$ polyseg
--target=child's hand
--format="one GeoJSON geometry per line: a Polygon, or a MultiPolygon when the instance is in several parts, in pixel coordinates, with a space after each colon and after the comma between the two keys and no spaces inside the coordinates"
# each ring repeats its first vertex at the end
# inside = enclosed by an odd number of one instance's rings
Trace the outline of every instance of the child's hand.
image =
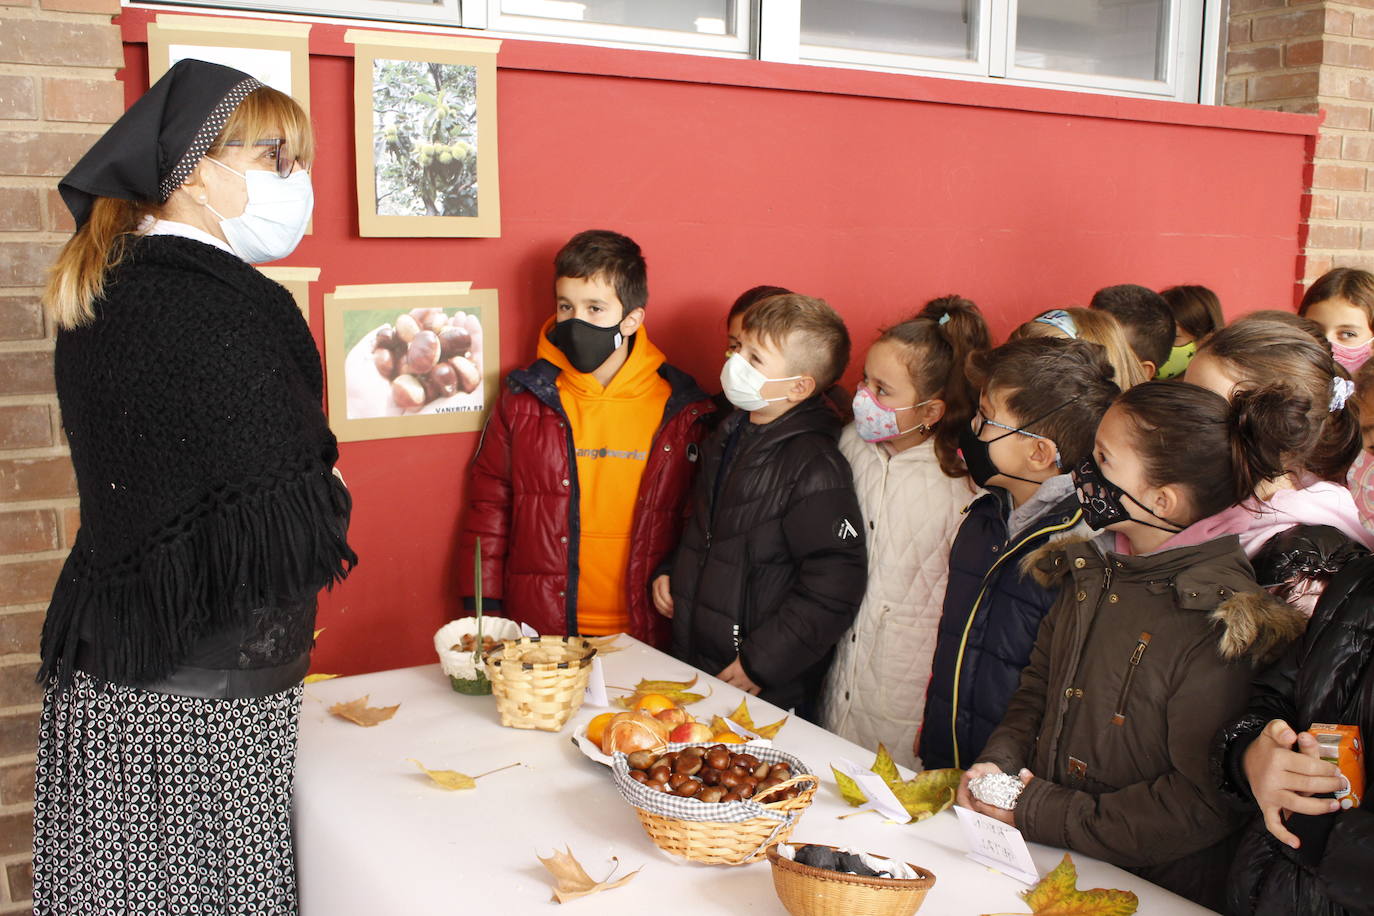
{"type": "Polygon", "coordinates": [[[1342,788],[1344,783],[1335,764],[1320,760],[1316,755],[1316,740],[1308,733],[1297,734],[1283,719],[1272,719],[1244,752],[1243,769],[1269,832],[1280,841],[1296,849],[1301,841],[1282,824],[1287,812],[1311,815],[1327,814],[1338,809],[1339,805],[1334,799],[1310,797],[1318,794],[1334,792],[1342,788]],[[1290,749],[1297,742],[1302,752],[1290,749]]]}
{"type": "MultiPolygon", "coordinates": [[[[977,763],[966,772],[962,778],[957,798],[959,804],[1014,828],[1016,826],[1013,810],[983,803],[972,796],[967,787],[969,780],[986,773],[998,773],[1003,771],[992,763],[977,763]]],[[[1035,778],[1029,769],[1022,768],[1018,774],[1023,786],[1035,778]]]]}
{"type": "Polygon", "coordinates": [[[752,695],[758,695],[762,689],[752,681],[745,672],[738,656],[732,663],[716,675],[719,679],[752,695]]]}
{"type": "Polygon", "coordinates": [[[651,590],[654,607],[662,616],[671,619],[674,615],[674,603],[670,589],[670,577],[666,575],[661,575],[653,580],[651,590]]]}

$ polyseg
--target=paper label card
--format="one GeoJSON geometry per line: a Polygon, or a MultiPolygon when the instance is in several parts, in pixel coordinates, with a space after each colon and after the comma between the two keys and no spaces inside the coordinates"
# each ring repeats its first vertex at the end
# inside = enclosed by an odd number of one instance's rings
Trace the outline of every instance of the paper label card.
{"type": "Polygon", "coordinates": [[[1036,883],[1040,877],[1023,836],[1018,829],[967,808],[956,806],[954,810],[959,819],[969,851],[968,856],[975,861],[1028,885],[1036,883]]]}
{"type": "Polygon", "coordinates": [[[584,705],[601,708],[607,707],[611,704],[608,697],[601,658],[593,658],[589,680],[584,697],[584,705]]]}
{"type": "Polygon", "coordinates": [[[525,623],[521,622],[520,625],[520,629],[523,636],[530,637],[536,637],[540,635],[534,628],[525,623]]]}
{"type": "Polygon", "coordinates": [[[888,820],[903,824],[907,823],[911,820],[911,816],[889,787],[880,776],[844,758],[834,764],[836,768],[854,781],[859,787],[868,801],[859,808],[878,812],[888,820]]]}

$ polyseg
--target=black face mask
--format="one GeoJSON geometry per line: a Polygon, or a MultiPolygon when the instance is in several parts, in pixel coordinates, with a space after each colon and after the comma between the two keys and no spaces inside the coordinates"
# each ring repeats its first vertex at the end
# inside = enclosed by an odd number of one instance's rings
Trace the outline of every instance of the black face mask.
{"type": "Polygon", "coordinates": [[[1149,509],[1132,496],[1106,478],[1092,456],[1088,455],[1073,468],[1072,473],[1079,502],[1084,514],[1084,521],[1092,528],[1100,530],[1110,525],[1126,521],[1131,521],[1170,533],[1177,533],[1183,530],[1149,509]],[[1165,524],[1161,525],[1131,517],[1122,500],[1123,495],[1142,510],[1165,524]]]}
{"type": "Polygon", "coordinates": [[[607,328],[597,326],[578,318],[570,318],[556,323],[547,337],[567,358],[575,370],[581,373],[589,373],[602,365],[625,340],[618,325],[607,328]]]}
{"type": "MultiPolygon", "coordinates": [[[[969,425],[965,424],[959,430],[958,441],[959,449],[971,477],[978,486],[984,488],[992,477],[999,475],[1037,485],[1041,482],[1032,480],[1005,472],[998,468],[990,455],[990,444],[1012,435],[1022,434],[1026,431],[1020,427],[1006,431],[990,440],[983,440],[979,434],[974,433],[969,425]]],[[[1077,395],[1067,401],[1053,408],[1025,425],[1029,427],[1079,399],[1077,395]]]]}

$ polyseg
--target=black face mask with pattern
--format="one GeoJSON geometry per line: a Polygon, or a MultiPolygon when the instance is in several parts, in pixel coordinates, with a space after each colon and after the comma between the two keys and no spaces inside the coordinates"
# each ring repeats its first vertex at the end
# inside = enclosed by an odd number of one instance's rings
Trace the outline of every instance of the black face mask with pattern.
{"type": "Polygon", "coordinates": [[[1088,455],[1073,468],[1072,474],[1079,503],[1084,513],[1084,520],[1091,528],[1100,530],[1121,522],[1130,521],[1170,533],[1177,533],[1183,530],[1152,511],[1138,500],[1106,478],[1092,455],[1088,455]],[[1146,513],[1166,524],[1160,525],[1131,516],[1122,500],[1123,495],[1146,513]]]}

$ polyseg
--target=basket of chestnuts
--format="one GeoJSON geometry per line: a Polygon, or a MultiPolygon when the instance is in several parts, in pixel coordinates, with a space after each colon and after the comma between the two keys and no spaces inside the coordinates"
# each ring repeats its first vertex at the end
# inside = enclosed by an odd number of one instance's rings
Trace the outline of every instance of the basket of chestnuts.
{"type": "Polygon", "coordinates": [[[662,851],[699,863],[738,865],[762,860],[769,845],[786,840],[811,802],[820,782],[799,759],[775,748],[750,746],[744,754],[726,745],[671,744],[661,751],[615,752],[612,765],[615,782],[622,796],[633,806],[646,833],[662,851]]]}
{"type": "Polygon", "coordinates": [[[592,662],[597,650],[591,643],[578,637],[535,636],[505,641],[484,657],[485,671],[495,697],[502,726],[557,732],[581,706],[590,677],[592,662]]]}

